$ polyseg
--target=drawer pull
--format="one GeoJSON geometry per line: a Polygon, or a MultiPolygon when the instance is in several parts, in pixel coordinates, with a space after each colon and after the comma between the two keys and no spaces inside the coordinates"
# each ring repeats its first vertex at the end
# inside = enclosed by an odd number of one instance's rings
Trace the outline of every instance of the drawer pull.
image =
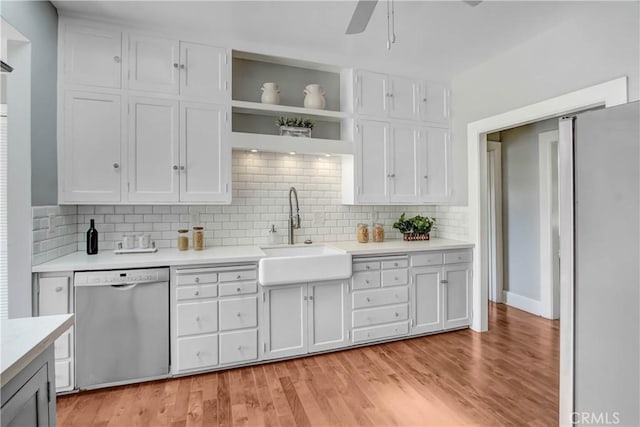
{"type": "Polygon", "coordinates": [[[241,292],[241,288],[239,286],[237,289],[237,292],[241,292]]]}
{"type": "Polygon", "coordinates": [[[395,267],[398,267],[399,264],[396,262],[394,264],[395,267]]]}
{"type": "Polygon", "coordinates": [[[368,284],[371,282],[367,279],[365,279],[365,283],[368,284]]]}
{"type": "Polygon", "coordinates": [[[194,294],[195,296],[199,296],[200,292],[199,294],[199,291],[195,291],[194,294]]]}
{"type": "Polygon", "coordinates": [[[458,256],[458,260],[462,260],[462,257],[460,256],[458,256]]]}
{"type": "Polygon", "coordinates": [[[395,317],[399,317],[399,313],[397,311],[395,314],[395,317]]]}
{"type": "Polygon", "coordinates": [[[313,296],[309,296],[309,300],[313,300],[313,296]]]}
{"type": "Polygon", "coordinates": [[[398,332],[398,328],[395,328],[394,331],[395,332],[397,333],[398,332]]]}
{"type": "Polygon", "coordinates": [[[367,265],[364,267],[368,270],[371,268],[369,267],[371,266],[367,265]]]}
{"type": "Polygon", "coordinates": [[[200,357],[200,351],[197,351],[196,354],[197,357],[200,357]]]}
{"type": "Polygon", "coordinates": [[[55,292],[61,292],[63,289],[63,287],[61,286],[59,286],[55,288],[55,292]]]}
{"type": "Polygon", "coordinates": [[[196,322],[199,322],[200,321],[200,317],[198,316],[195,317],[196,322]]]}
{"type": "Polygon", "coordinates": [[[239,274],[236,276],[236,279],[241,279],[242,276],[239,274]]]}
{"type": "Polygon", "coordinates": [[[394,294],[394,295],[396,299],[399,298],[398,294],[394,294]]]}
{"type": "Polygon", "coordinates": [[[371,299],[368,297],[366,297],[366,301],[369,302],[371,302],[371,299]]]}
{"type": "Polygon", "coordinates": [[[447,284],[448,282],[448,280],[441,280],[442,285],[443,284],[447,284]]]}
{"type": "Polygon", "coordinates": [[[397,276],[395,276],[394,279],[394,281],[398,281],[399,280],[397,276]]]}
{"type": "Polygon", "coordinates": [[[200,282],[200,278],[199,277],[195,277],[194,281],[195,283],[199,283],[200,282]]]}
{"type": "Polygon", "coordinates": [[[243,350],[242,349],[242,346],[238,346],[237,349],[239,351],[243,350]]]}
{"type": "Polygon", "coordinates": [[[241,317],[241,313],[239,311],[236,315],[237,317],[241,317]]]}

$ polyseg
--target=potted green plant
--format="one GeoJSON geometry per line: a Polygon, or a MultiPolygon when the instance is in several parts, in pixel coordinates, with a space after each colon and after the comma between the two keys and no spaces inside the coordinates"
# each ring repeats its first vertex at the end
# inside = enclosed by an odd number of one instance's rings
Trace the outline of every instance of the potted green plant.
{"type": "Polygon", "coordinates": [[[293,117],[281,116],[277,119],[276,123],[280,128],[280,135],[290,136],[297,137],[311,137],[311,131],[314,126],[314,122],[309,119],[300,117],[293,117]]]}
{"type": "Polygon", "coordinates": [[[407,241],[430,240],[430,231],[434,226],[436,219],[432,217],[418,215],[411,218],[406,218],[404,211],[392,227],[403,233],[403,240],[407,241]]]}

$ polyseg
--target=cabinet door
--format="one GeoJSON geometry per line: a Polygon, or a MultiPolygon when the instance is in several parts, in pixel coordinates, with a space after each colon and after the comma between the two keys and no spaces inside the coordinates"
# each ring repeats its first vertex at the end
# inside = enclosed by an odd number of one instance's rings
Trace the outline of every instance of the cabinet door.
{"type": "Polygon", "coordinates": [[[361,203],[379,203],[386,202],[388,198],[388,148],[389,128],[387,124],[379,122],[369,121],[362,121],[358,126],[357,131],[358,135],[356,147],[356,194],[357,200],[361,203]]]}
{"type": "Polygon", "coordinates": [[[449,90],[444,84],[429,82],[423,82],[422,84],[420,98],[418,103],[420,116],[421,120],[434,123],[447,124],[449,119],[449,90]]]}
{"type": "Polygon", "coordinates": [[[129,163],[129,202],[176,202],[179,198],[179,128],[178,123],[179,117],[178,102],[170,100],[134,97],[129,97],[129,163]]]}
{"type": "Polygon", "coordinates": [[[70,294],[69,289],[70,285],[68,276],[63,276],[59,277],[38,277],[38,316],[62,314],[70,313],[70,294]]]}
{"type": "Polygon", "coordinates": [[[52,418],[49,413],[50,408],[48,396],[48,365],[44,364],[7,402],[2,404],[2,416],[1,427],[18,427],[27,426],[42,427],[51,425],[50,422],[55,421],[55,413],[52,418]]]}
{"type": "Polygon", "coordinates": [[[303,354],[307,353],[307,305],[306,284],[272,287],[265,287],[264,314],[264,329],[262,333],[265,341],[264,359],[272,359],[303,354]]]}
{"type": "Polygon", "coordinates": [[[418,118],[417,99],[419,88],[419,84],[417,81],[401,77],[388,77],[390,89],[387,95],[389,99],[389,116],[393,118],[414,120],[418,118]]]}
{"type": "Polygon", "coordinates": [[[121,67],[122,37],[120,32],[79,25],[66,25],[64,36],[64,49],[63,66],[65,83],[72,84],[88,85],[111,88],[121,88],[121,67]]]}
{"type": "Polygon", "coordinates": [[[230,201],[229,175],[230,153],[226,115],[222,107],[217,105],[182,102],[181,106],[180,177],[180,201],[195,202],[226,202],[230,201]]]}
{"type": "Polygon", "coordinates": [[[387,82],[386,75],[364,71],[358,71],[356,75],[356,113],[364,115],[379,117],[387,117],[387,94],[389,90],[387,82]]]}
{"type": "Polygon", "coordinates": [[[450,195],[449,186],[449,134],[446,129],[438,128],[426,128],[421,131],[420,140],[420,148],[418,157],[420,196],[423,202],[440,202],[447,201],[450,195]]]}
{"type": "Polygon", "coordinates": [[[443,270],[443,278],[445,283],[443,287],[444,291],[444,297],[443,301],[444,327],[446,329],[468,326],[470,324],[471,282],[471,267],[468,263],[463,265],[445,266],[443,270]]]}
{"type": "Polygon", "coordinates": [[[340,281],[326,282],[309,283],[308,288],[308,299],[309,311],[308,322],[309,352],[323,351],[348,346],[347,334],[348,329],[345,317],[345,311],[348,307],[347,299],[348,295],[347,283],[340,281]]]}
{"type": "Polygon", "coordinates": [[[156,38],[132,34],[129,38],[129,89],[151,91],[177,94],[179,87],[179,43],[175,40],[156,38]]]}
{"type": "Polygon", "coordinates": [[[417,176],[418,170],[417,166],[419,139],[418,138],[419,134],[417,130],[411,127],[390,126],[390,136],[389,175],[389,200],[392,202],[400,202],[415,203],[419,201],[417,176]]]}
{"type": "Polygon", "coordinates": [[[227,58],[225,49],[217,47],[193,43],[180,42],[180,67],[181,71],[180,84],[180,92],[182,96],[220,103],[225,103],[227,100],[227,58]]]}
{"type": "Polygon", "coordinates": [[[412,283],[413,299],[413,324],[412,333],[417,334],[437,331],[443,329],[443,321],[442,290],[443,286],[442,281],[442,267],[413,268],[413,279],[412,283]]]}
{"type": "Polygon", "coordinates": [[[121,109],[119,96],[84,92],[68,91],[65,97],[65,118],[63,140],[60,145],[62,149],[62,166],[59,172],[63,186],[61,193],[61,202],[120,202],[121,193],[121,109]]]}

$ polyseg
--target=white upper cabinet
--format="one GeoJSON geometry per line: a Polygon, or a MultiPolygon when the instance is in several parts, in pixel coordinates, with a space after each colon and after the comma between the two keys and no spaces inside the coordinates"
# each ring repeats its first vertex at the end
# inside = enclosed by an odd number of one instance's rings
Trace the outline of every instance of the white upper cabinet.
{"type": "Polygon", "coordinates": [[[64,27],[63,50],[63,66],[65,81],[68,84],[87,85],[105,88],[121,88],[122,62],[122,32],[89,26],[69,24],[64,27]]]}
{"type": "Polygon", "coordinates": [[[400,77],[389,76],[387,80],[389,88],[387,95],[389,108],[389,117],[397,119],[401,119],[418,120],[417,98],[419,89],[419,84],[416,80],[400,77]]]}
{"type": "Polygon", "coordinates": [[[388,172],[389,184],[389,201],[400,203],[414,203],[418,200],[417,164],[419,145],[419,134],[416,128],[408,126],[390,126],[390,151],[388,172]]]}
{"type": "Polygon", "coordinates": [[[228,144],[224,143],[229,133],[225,110],[218,105],[187,102],[182,102],[180,110],[181,135],[180,140],[180,201],[187,202],[227,202],[231,200],[230,183],[231,151],[228,144]]]}
{"type": "Polygon", "coordinates": [[[447,129],[441,128],[423,128],[420,133],[420,141],[418,153],[418,175],[420,199],[424,202],[443,202],[447,201],[451,194],[449,183],[449,133],[447,129]]]}
{"type": "Polygon", "coordinates": [[[180,89],[181,95],[186,97],[220,103],[228,102],[228,87],[227,58],[226,49],[202,44],[180,42],[180,69],[181,73],[180,82],[180,89]]]}
{"type": "Polygon", "coordinates": [[[440,83],[426,82],[426,81],[421,84],[420,95],[418,102],[420,119],[426,122],[447,125],[448,123],[450,114],[449,109],[449,103],[450,91],[446,86],[440,83]]]}
{"type": "Polygon", "coordinates": [[[172,40],[132,34],[129,37],[129,89],[161,92],[173,94],[177,94],[179,90],[179,44],[178,40],[172,40]]]}
{"type": "Polygon", "coordinates": [[[192,100],[199,100],[217,103],[224,103],[228,101],[228,88],[227,55],[225,48],[180,41],[132,34],[129,38],[129,89],[149,91],[180,95],[184,98],[192,100]]]}
{"type": "Polygon", "coordinates": [[[386,201],[388,197],[388,176],[389,125],[385,123],[372,121],[362,121],[357,125],[356,140],[356,163],[355,167],[356,171],[356,197],[359,203],[381,203],[386,201]]]}
{"type": "Polygon", "coordinates": [[[177,202],[179,198],[179,114],[178,101],[160,99],[136,97],[129,97],[129,202],[177,202]]]}
{"type": "Polygon", "coordinates": [[[59,200],[64,203],[107,202],[119,202],[121,197],[121,111],[120,96],[76,91],[66,91],[64,103],[64,126],[62,134],[64,143],[60,144],[60,160],[58,173],[62,189],[59,200]]]}
{"type": "Polygon", "coordinates": [[[355,90],[356,94],[355,98],[356,113],[361,115],[379,117],[386,117],[388,113],[387,104],[388,84],[386,75],[382,74],[365,71],[356,71],[356,88],[355,90]]]}

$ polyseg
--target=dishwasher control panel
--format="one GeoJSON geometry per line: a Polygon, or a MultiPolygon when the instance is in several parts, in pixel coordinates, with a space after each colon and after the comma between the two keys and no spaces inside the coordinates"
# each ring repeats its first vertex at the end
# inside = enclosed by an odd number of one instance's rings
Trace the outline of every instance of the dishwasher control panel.
{"type": "Polygon", "coordinates": [[[161,282],[165,282],[169,280],[169,270],[166,268],[158,269],[117,270],[85,272],[81,272],[75,273],[74,282],[75,285],[95,285],[118,284],[148,283],[161,282]]]}

